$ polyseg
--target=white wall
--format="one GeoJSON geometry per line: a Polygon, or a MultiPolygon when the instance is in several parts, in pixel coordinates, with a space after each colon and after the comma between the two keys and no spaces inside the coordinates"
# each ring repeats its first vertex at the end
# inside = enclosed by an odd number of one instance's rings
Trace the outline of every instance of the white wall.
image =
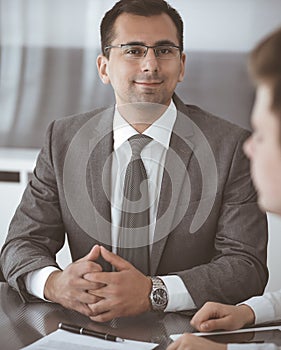
{"type": "MultiPolygon", "coordinates": [[[[99,46],[99,27],[103,14],[114,5],[116,0],[0,0],[2,14],[1,19],[1,40],[3,44],[10,44],[43,45],[58,46],[95,47],[99,46]]],[[[169,0],[168,2],[178,10],[184,19],[185,27],[185,45],[188,50],[235,51],[249,51],[260,38],[281,24],[281,0],[169,0]]]]}
{"type": "Polygon", "coordinates": [[[281,25],[281,0],[187,0],[170,0],[169,2],[177,8],[184,18],[185,26],[185,45],[188,50],[233,51],[241,51],[246,52],[252,49],[252,48],[260,38],[272,30],[281,25]]]}

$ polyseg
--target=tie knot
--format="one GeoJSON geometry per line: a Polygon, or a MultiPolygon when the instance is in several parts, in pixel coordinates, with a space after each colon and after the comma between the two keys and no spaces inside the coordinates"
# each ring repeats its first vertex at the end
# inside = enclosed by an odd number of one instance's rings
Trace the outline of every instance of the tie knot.
{"type": "Polygon", "coordinates": [[[132,157],[135,158],[140,158],[140,154],[143,149],[148,143],[152,141],[152,139],[148,136],[142,134],[138,134],[133,136],[128,140],[130,144],[132,151],[132,157]]]}

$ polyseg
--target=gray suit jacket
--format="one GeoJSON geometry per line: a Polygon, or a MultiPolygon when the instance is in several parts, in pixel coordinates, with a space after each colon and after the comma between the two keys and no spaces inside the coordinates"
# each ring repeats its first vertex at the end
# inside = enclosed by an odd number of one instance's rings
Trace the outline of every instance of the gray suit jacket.
{"type": "MultiPolygon", "coordinates": [[[[160,197],[151,262],[152,275],[177,274],[182,278],[197,307],[209,300],[231,303],[236,303],[263,292],[268,276],[266,265],[267,226],[266,219],[257,207],[256,194],[250,179],[248,162],[242,150],[243,141],[250,135],[247,131],[211,115],[194,106],[186,106],[175,94],[174,99],[178,112],[167,156],[160,197]]],[[[106,193],[110,185],[110,155],[113,149],[112,124],[114,109],[110,108],[53,121],[48,130],[45,143],[39,155],[33,177],[26,189],[21,202],[11,223],[6,242],[2,249],[1,260],[3,272],[9,284],[18,290],[24,300],[33,300],[26,292],[22,277],[28,272],[50,265],[56,266],[55,255],[62,247],[67,233],[73,261],[87,254],[94,244],[100,243],[110,248],[111,229],[110,224],[110,203],[106,193]]],[[[110,270],[109,264],[99,260],[105,270],[110,270]]]]}

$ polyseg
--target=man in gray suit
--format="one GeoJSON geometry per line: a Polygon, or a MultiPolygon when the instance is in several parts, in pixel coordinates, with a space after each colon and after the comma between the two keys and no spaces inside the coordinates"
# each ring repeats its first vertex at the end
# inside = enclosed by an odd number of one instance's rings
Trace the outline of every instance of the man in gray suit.
{"type": "Polygon", "coordinates": [[[95,321],[105,321],[121,316],[136,315],[151,309],[161,311],[178,311],[199,308],[208,300],[235,303],[263,292],[267,280],[266,255],[267,229],[265,216],[258,209],[254,190],[249,175],[249,164],[242,151],[242,146],[249,133],[242,129],[207,113],[195,106],[185,105],[174,93],[177,83],[183,80],[186,56],[183,52],[183,23],[178,13],[163,0],[121,0],[105,16],[101,25],[102,54],[97,58],[98,71],[103,83],[113,85],[117,106],[55,121],[50,126],[33,175],[12,221],[7,239],[2,251],[1,260],[4,276],[12,287],[16,288],[24,300],[31,301],[38,297],[52,301],[85,314],[95,321]],[[141,134],[150,139],[138,156],[148,180],[149,203],[148,222],[133,229],[138,233],[147,233],[147,239],[133,244],[120,243],[124,198],[120,199],[133,148],[130,141],[141,134]],[[64,271],[60,270],[54,258],[64,242],[66,232],[73,261],[64,271]],[[144,269],[142,260],[149,263],[144,269]]]}

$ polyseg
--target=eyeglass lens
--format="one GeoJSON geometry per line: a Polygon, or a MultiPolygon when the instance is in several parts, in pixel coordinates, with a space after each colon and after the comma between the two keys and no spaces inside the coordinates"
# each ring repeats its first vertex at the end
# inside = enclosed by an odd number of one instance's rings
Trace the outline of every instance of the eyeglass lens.
{"type": "MultiPolygon", "coordinates": [[[[146,56],[146,55],[148,51],[149,47],[140,45],[125,45],[121,47],[123,56],[126,58],[131,59],[140,59],[146,56]]],[[[160,59],[172,59],[178,57],[179,53],[179,49],[176,47],[165,45],[161,46],[156,46],[151,48],[155,51],[154,52],[156,57],[160,59]]]]}

